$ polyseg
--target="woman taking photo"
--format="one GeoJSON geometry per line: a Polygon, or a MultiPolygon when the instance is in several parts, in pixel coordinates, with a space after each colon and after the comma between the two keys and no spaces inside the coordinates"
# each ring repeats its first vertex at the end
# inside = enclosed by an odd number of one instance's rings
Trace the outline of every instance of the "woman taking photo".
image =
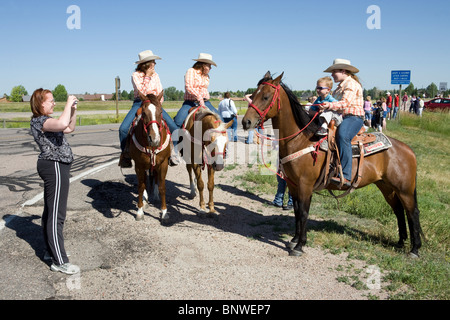
{"type": "MultiPolygon", "coordinates": [[[[350,61],[345,59],[335,59],[332,65],[323,72],[331,72],[334,82],[339,84],[332,96],[339,101],[335,102],[325,102],[320,107],[321,110],[331,110],[336,111],[342,114],[343,120],[337,131],[337,141],[343,174],[343,184],[346,188],[351,186],[352,158],[351,140],[355,137],[363,125],[364,116],[363,101],[363,90],[358,78],[355,74],[359,72],[357,68],[351,65],[350,61]]],[[[340,185],[341,182],[340,178],[334,177],[330,181],[335,184],[340,185]]]]}
{"type": "Polygon", "coordinates": [[[73,96],[69,96],[63,112],[58,119],[50,117],[55,107],[55,102],[51,90],[45,90],[41,88],[34,91],[30,101],[31,110],[33,114],[30,124],[31,132],[40,150],[37,163],[37,170],[44,183],[44,210],[42,216],[42,223],[46,252],[44,259],[52,260],[51,271],[59,271],[68,274],[74,274],[80,271],[80,267],[70,264],[64,247],[63,228],[66,214],[71,164],[73,160],[73,154],[64,134],[74,132],[76,121],[77,98],[73,96]]]}

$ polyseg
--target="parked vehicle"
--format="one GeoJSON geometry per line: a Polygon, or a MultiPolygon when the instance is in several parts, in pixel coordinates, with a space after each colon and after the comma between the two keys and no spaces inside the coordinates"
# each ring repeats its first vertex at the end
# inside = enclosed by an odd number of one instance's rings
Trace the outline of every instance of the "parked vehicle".
{"type": "Polygon", "coordinates": [[[450,108],[450,99],[446,98],[436,98],[434,99],[433,99],[424,103],[424,105],[425,109],[430,111],[437,110],[449,110],[450,108]]]}

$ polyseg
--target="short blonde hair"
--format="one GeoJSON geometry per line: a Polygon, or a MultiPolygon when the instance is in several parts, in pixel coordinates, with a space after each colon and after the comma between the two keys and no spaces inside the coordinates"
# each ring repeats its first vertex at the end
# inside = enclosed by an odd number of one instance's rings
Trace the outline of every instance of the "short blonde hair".
{"type": "Polygon", "coordinates": [[[332,89],[333,85],[333,79],[332,81],[331,77],[327,76],[325,77],[323,77],[317,80],[317,84],[321,83],[325,83],[328,88],[332,89]]]}

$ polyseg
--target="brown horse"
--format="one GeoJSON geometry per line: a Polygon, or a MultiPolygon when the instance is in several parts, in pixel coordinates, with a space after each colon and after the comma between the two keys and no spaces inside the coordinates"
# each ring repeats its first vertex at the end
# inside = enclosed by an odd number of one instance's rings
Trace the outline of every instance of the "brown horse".
{"type": "Polygon", "coordinates": [[[202,177],[202,169],[207,166],[208,180],[207,186],[209,193],[209,200],[208,205],[210,214],[215,212],[213,199],[214,181],[214,175],[215,171],[221,171],[224,167],[225,156],[228,140],[227,130],[232,124],[234,120],[227,123],[223,123],[218,115],[205,108],[199,107],[195,109],[192,109],[185,121],[185,126],[183,142],[183,155],[189,176],[191,193],[191,197],[195,197],[196,193],[192,172],[194,172],[200,197],[199,201],[200,211],[206,211],[205,201],[203,196],[204,184],[202,177]]]}
{"type": "MultiPolygon", "coordinates": [[[[398,247],[402,247],[407,236],[404,210],[406,212],[411,240],[411,256],[418,257],[418,251],[421,246],[419,214],[416,193],[416,158],[412,150],[405,144],[391,137],[392,147],[369,156],[364,161],[362,167],[362,178],[359,184],[358,188],[374,183],[381,191],[385,199],[392,208],[397,218],[399,233],[398,247]]],[[[311,118],[300,104],[292,91],[281,82],[282,74],[273,80],[269,71],[260,82],[256,91],[252,96],[252,103],[248,109],[242,121],[244,129],[251,129],[271,118],[273,128],[279,131],[279,155],[281,159],[298,151],[315,145],[318,139],[314,134],[320,125],[317,121],[311,121],[311,118]]],[[[316,183],[325,167],[326,153],[320,150],[317,154],[309,153],[285,163],[283,167],[289,189],[294,201],[295,220],[296,224],[295,235],[288,246],[291,250],[289,255],[300,256],[307,239],[307,232],[306,227],[312,195],[316,183]]],[[[357,159],[353,157],[352,174],[352,181],[356,175],[357,159]]],[[[328,185],[325,189],[336,190],[338,186],[328,185]]]]}
{"type": "Polygon", "coordinates": [[[146,96],[141,96],[142,103],[141,108],[142,112],[138,117],[137,123],[132,131],[132,141],[129,148],[130,156],[134,161],[136,174],[138,181],[138,211],[136,216],[136,220],[142,220],[144,216],[143,205],[144,192],[147,188],[146,184],[147,180],[147,170],[149,173],[149,180],[150,194],[153,194],[155,200],[158,195],[154,186],[157,185],[161,202],[161,221],[168,219],[166,200],[166,193],[165,180],[168,168],[168,164],[170,153],[170,132],[162,118],[162,109],[161,100],[163,92],[157,96],[150,94],[146,96]]]}

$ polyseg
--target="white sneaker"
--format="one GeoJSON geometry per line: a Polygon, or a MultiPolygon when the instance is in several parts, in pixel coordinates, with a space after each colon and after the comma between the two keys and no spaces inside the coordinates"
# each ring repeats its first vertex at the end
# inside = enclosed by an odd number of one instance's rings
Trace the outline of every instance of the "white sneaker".
{"type": "Polygon", "coordinates": [[[80,272],[80,270],[79,266],[71,264],[72,263],[64,263],[66,264],[58,265],[52,264],[51,266],[51,270],[54,271],[58,271],[67,274],[75,274],[79,272],[80,272]]]}

